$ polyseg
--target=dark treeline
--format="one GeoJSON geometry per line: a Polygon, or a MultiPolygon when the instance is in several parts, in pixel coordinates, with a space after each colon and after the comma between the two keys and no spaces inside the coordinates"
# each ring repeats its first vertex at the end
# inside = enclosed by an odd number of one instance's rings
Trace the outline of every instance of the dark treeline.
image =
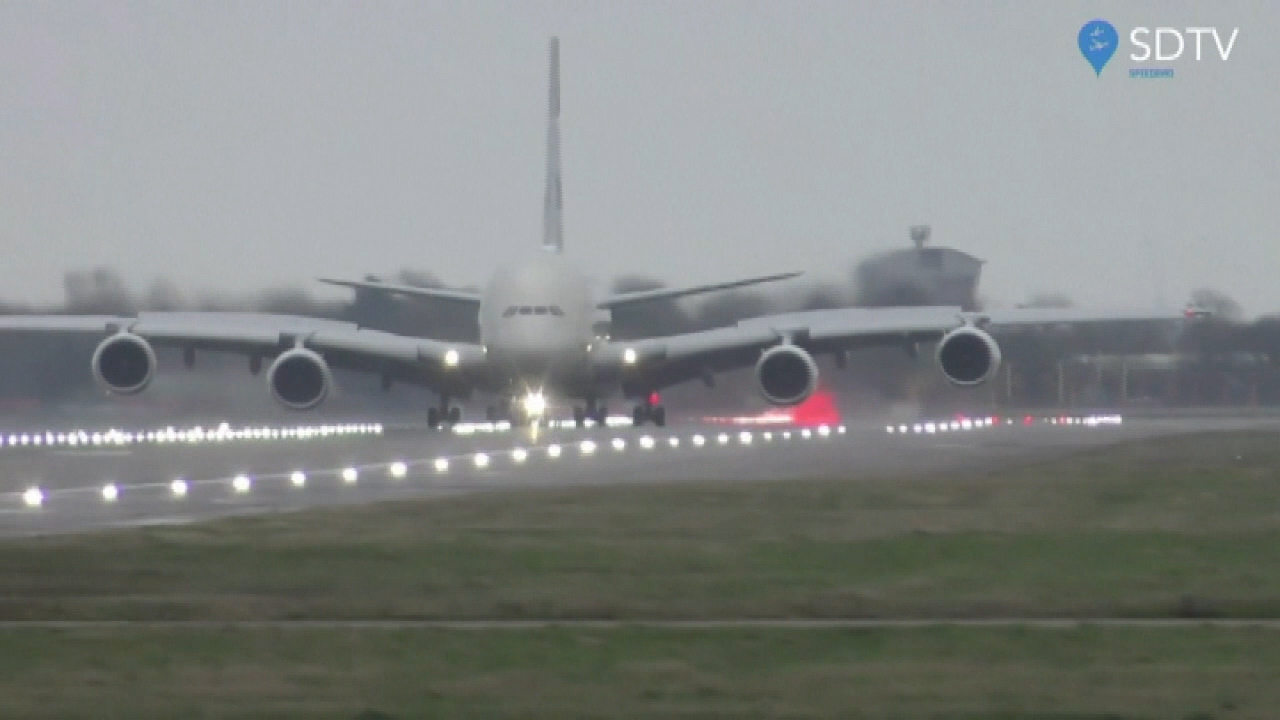
{"type": "MultiPolygon", "coordinates": [[[[1123,324],[1038,328],[1003,333],[1000,338],[1006,362],[1017,371],[1020,394],[1028,403],[1041,404],[1054,400],[1060,361],[1080,355],[1182,352],[1189,367],[1227,371],[1246,360],[1254,365],[1280,366],[1280,316],[1244,323],[1239,305],[1223,293],[1204,289],[1191,299],[1215,312],[1214,319],[1184,328],[1175,323],[1123,324]]],[[[246,311],[291,314],[350,321],[372,329],[472,342],[479,336],[475,314],[464,305],[394,296],[372,291],[354,291],[347,298],[325,299],[298,287],[279,287],[244,296],[189,295],[162,278],[140,292],[131,289],[109,268],[68,273],[64,279],[65,303],[51,307],[0,305],[2,313],[130,314],[148,311],[246,311]]],[[[746,318],[777,312],[870,305],[927,303],[926,292],[917,298],[871,299],[860,297],[853,284],[796,282],[723,292],[679,301],[659,301],[615,312],[611,332],[615,339],[666,335],[727,325],[746,318]]],[[[85,368],[96,338],[33,335],[6,344],[0,351],[0,396],[63,400],[99,397],[85,368]]],[[[828,360],[822,359],[825,381],[836,390],[872,391],[884,400],[911,399],[952,393],[934,372],[928,348],[915,360],[899,349],[853,353],[847,371],[831,372],[828,360]]],[[[421,287],[451,287],[429,273],[402,270],[395,275],[368,278],[421,287]]],[[[745,396],[750,389],[747,373],[734,373],[717,384],[716,396],[745,396]]],[[[621,292],[663,287],[657,278],[631,275],[617,278],[608,289],[621,292]]],[[[1069,307],[1072,299],[1059,293],[1033,296],[1026,306],[1069,307]]],[[[161,353],[162,366],[177,366],[176,353],[161,353]]]]}

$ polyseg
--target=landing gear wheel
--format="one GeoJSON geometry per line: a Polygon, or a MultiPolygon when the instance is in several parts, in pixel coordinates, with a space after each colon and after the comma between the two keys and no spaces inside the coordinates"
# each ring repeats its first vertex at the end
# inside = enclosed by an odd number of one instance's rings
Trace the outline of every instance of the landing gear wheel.
{"type": "Polygon", "coordinates": [[[666,422],[665,411],[665,407],[660,405],[651,408],[651,418],[655,426],[660,427],[664,427],[666,422]]]}
{"type": "Polygon", "coordinates": [[[438,428],[440,424],[440,412],[438,408],[433,407],[428,409],[427,416],[427,423],[429,428],[434,429],[438,428]]]}
{"type": "Polygon", "coordinates": [[[606,427],[608,415],[607,407],[603,406],[598,406],[592,418],[597,425],[601,427],[606,427]]]}
{"type": "Polygon", "coordinates": [[[586,418],[586,413],[584,409],[580,407],[575,407],[573,410],[573,418],[575,427],[580,428],[584,426],[586,418]]]}
{"type": "Polygon", "coordinates": [[[461,409],[457,405],[449,408],[447,412],[448,422],[451,424],[455,425],[460,423],[462,418],[461,409]]]}
{"type": "Polygon", "coordinates": [[[648,407],[644,405],[636,405],[633,410],[633,427],[641,427],[648,418],[648,407]]]}

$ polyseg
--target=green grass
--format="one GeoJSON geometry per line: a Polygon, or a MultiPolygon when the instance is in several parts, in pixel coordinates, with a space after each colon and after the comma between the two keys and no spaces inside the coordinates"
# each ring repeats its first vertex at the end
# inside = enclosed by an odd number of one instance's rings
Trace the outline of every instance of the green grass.
{"type": "MultiPolygon", "coordinates": [[[[14,541],[0,544],[0,619],[589,618],[1134,616],[1138,617],[1280,616],[1280,435],[1233,434],[1144,442],[996,472],[910,478],[817,478],[812,481],[520,492],[227,520],[198,525],[14,541]]],[[[70,630],[0,628],[0,717],[164,718],[237,717],[401,718],[586,717],[932,718],[938,720],[1196,720],[1273,717],[1280,704],[1280,632],[1215,628],[1046,630],[1007,628],[950,628],[874,630],[566,628],[502,630],[120,627],[70,630]]]]}
{"type": "Polygon", "coordinates": [[[0,619],[153,618],[192,619],[355,618],[621,618],[1011,616],[1280,617],[1280,444],[1272,434],[1232,434],[1145,442],[986,474],[905,478],[814,479],[810,481],[516,492],[429,502],[410,502],[0,543],[0,619]]]}
{"type": "Polygon", "coordinates": [[[557,628],[525,631],[254,630],[0,631],[0,710],[6,717],[181,718],[224,717],[408,718],[721,717],[754,718],[930,718],[956,720],[1271,719],[1280,703],[1278,632],[1203,629],[1155,630],[1111,629],[1053,630],[979,629],[851,630],[585,630],[557,628]]]}

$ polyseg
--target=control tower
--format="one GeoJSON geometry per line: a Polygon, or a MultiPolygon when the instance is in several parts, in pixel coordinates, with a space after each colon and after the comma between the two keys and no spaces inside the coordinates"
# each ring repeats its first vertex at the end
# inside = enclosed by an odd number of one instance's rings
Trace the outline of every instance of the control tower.
{"type": "Polygon", "coordinates": [[[854,271],[857,305],[867,307],[881,307],[927,305],[958,305],[968,309],[976,309],[976,297],[983,261],[959,250],[942,247],[927,247],[931,234],[930,225],[917,225],[909,228],[913,248],[887,251],[875,255],[861,262],[854,271]]]}

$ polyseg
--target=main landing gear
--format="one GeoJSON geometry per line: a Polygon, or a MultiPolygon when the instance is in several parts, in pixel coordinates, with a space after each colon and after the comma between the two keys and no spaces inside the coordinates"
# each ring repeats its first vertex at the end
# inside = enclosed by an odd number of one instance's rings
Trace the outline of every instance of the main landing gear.
{"type": "Polygon", "coordinates": [[[438,407],[432,407],[428,409],[427,422],[430,429],[438,429],[442,424],[456,425],[461,422],[461,411],[459,407],[450,405],[447,397],[442,397],[438,407]]]}
{"type": "Polygon", "coordinates": [[[573,411],[574,422],[576,427],[580,428],[584,427],[586,419],[590,419],[598,426],[605,426],[608,415],[607,407],[597,404],[594,399],[589,399],[585,408],[576,405],[573,411]]]}
{"type": "Polygon", "coordinates": [[[639,427],[650,421],[656,426],[660,427],[665,426],[665,407],[659,404],[654,404],[646,400],[645,402],[636,405],[633,410],[633,425],[639,427]]]}

